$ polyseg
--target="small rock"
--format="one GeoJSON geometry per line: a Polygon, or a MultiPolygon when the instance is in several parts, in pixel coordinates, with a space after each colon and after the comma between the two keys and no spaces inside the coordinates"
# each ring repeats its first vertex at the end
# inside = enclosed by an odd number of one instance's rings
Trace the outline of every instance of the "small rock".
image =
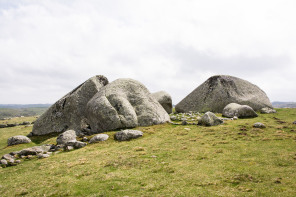
{"type": "Polygon", "coordinates": [[[219,119],[214,113],[210,112],[206,112],[201,118],[201,120],[197,123],[199,124],[207,126],[215,126],[223,123],[223,120],[219,119]]]}
{"type": "Polygon", "coordinates": [[[125,141],[141,137],[143,136],[143,132],[138,130],[122,130],[124,131],[120,131],[115,134],[115,139],[119,141],[125,141]]]}
{"type": "Polygon", "coordinates": [[[6,154],[2,156],[2,159],[8,160],[13,159],[15,159],[15,157],[9,154],[6,154]]]}
{"type": "Polygon", "coordinates": [[[15,161],[14,159],[9,159],[8,162],[9,165],[13,165],[15,161]]]}
{"type": "Polygon", "coordinates": [[[74,150],[74,147],[72,146],[65,146],[64,149],[65,151],[69,151],[74,150]]]}
{"type": "Polygon", "coordinates": [[[276,110],[273,109],[268,107],[263,107],[265,108],[260,109],[260,113],[265,114],[276,113],[276,110]]]}
{"type": "Polygon", "coordinates": [[[157,156],[153,155],[152,154],[151,158],[157,158],[157,156]]]}
{"type": "Polygon", "coordinates": [[[15,160],[16,165],[17,164],[21,163],[21,160],[15,160]]]}
{"type": "Polygon", "coordinates": [[[8,146],[16,145],[19,144],[30,143],[31,141],[28,137],[21,135],[17,135],[19,136],[14,136],[9,138],[7,141],[8,146]]]}
{"type": "Polygon", "coordinates": [[[39,153],[43,153],[45,151],[40,147],[42,146],[33,146],[35,147],[27,148],[22,150],[17,154],[20,156],[25,155],[23,156],[35,155],[39,153]]]}
{"type": "Polygon", "coordinates": [[[94,143],[102,141],[105,141],[110,137],[106,134],[99,134],[97,135],[96,135],[90,139],[89,143],[94,143]]]}
{"type": "Polygon", "coordinates": [[[87,144],[87,143],[79,141],[76,141],[74,144],[74,148],[77,149],[85,147],[87,144]]]}
{"type": "Polygon", "coordinates": [[[233,120],[238,120],[238,118],[239,117],[235,116],[234,115],[233,120]]]}
{"type": "Polygon", "coordinates": [[[37,154],[37,157],[40,159],[47,158],[51,155],[47,154],[44,154],[41,153],[37,154]]]}
{"type": "Polygon", "coordinates": [[[8,164],[7,160],[3,159],[1,159],[0,162],[1,165],[6,165],[4,166],[8,165],[8,164]]]}
{"type": "Polygon", "coordinates": [[[8,125],[2,124],[0,124],[0,128],[6,128],[7,126],[8,125]]]}
{"type": "Polygon", "coordinates": [[[256,128],[266,128],[266,127],[263,123],[257,122],[258,123],[254,123],[253,127],[256,128]]]}
{"type": "Polygon", "coordinates": [[[182,123],[182,125],[187,125],[188,124],[186,120],[183,120],[182,123]]]}
{"type": "Polygon", "coordinates": [[[294,121],[293,124],[296,124],[296,121],[294,121]]]}

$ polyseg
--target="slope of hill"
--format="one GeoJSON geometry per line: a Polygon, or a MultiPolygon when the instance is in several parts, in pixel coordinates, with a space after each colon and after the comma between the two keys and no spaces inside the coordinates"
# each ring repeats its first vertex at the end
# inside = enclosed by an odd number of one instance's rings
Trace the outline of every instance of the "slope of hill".
{"type": "MultiPolygon", "coordinates": [[[[206,127],[194,125],[179,125],[167,124],[135,128],[144,132],[143,137],[131,141],[117,142],[113,138],[116,131],[104,132],[111,137],[105,142],[90,144],[83,148],[67,152],[54,153],[47,159],[23,159],[19,165],[0,169],[0,190],[1,196],[296,196],[296,156],[296,126],[293,122],[296,116],[296,109],[277,109],[277,114],[261,114],[257,117],[252,119],[227,120],[224,124],[212,127],[206,127]],[[251,127],[256,122],[263,122],[267,128],[261,129],[251,127]]],[[[16,135],[25,135],[31,132],[32,128],[24,126],[0,129],[0,156],[8,153],[37,145],[56,143],[56,136],[31,137],[32,143],[7,147],[7,138],[16,135]]],[[[24,118],[16,118],[9,121],[24,121],[24,118]]],[[[34,117],[27,121],[35,121],[34,117]]]]}
{"type": "Polygon", "coordinates": [[[0,119],[7,118],[24,116],[28,117],[29,116],[33,116],[40,115],[46,111],[50,105],[51,104],[30,104],[26,105],[12,104],[0,104],[0,119]]]}

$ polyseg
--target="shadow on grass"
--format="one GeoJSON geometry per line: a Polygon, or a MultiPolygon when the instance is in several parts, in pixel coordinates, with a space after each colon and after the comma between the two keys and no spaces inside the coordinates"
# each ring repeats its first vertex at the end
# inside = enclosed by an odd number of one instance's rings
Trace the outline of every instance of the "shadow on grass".
{"type": "Polygon", "coordinates": [[[54,133],[50,134],[42,136],[34,136],[30,137],[31,141],[37,144],[40,144],[49,139],[55,137],[56,137],[61,133],[54,133]]]}

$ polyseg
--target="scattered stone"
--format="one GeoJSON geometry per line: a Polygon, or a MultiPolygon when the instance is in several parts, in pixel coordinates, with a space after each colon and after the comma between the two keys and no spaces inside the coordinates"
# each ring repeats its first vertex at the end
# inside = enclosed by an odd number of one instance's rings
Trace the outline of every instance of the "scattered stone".
{"type": "Polygon", "coordinates": [[[170,119],[174,121],[177,120],[178,120],[176,116],[171,116],[170,119]]]}
{"type": "Polygon", "coordinates": [[[265,114],[276,113],[276,110],[268,107],[263,107],[265,108],[260,109],[260,113],[262,114],[265,114]]]}
{"type": "Polygon", "coordinates": [[[47,158],[51,156],[48,154],[44,154],[40,153],[36,155],[38,156],[37,157],[40,159],[47,158]]]}
{"type": "Polygon", "coordinates": [[[257,122],[258,123],[254,123],[253,127],[256,128],[266,128],[266,127],[263,123],[257,122]]]}
{"type": "Polygon", "coordinates": [[[23,156],[36,155],[39,153],[43,153],[44,151],[41,146],[35,146],[33,147],[24,149],[20,151],[18,155],[20,156],[25,155],[23,156]]]}
{"type": "Polygon", "coordinates": [[[20,123],[20,125],[30,125],[31,123],[27,121],[23,121],[25,122],[20,123]]]}
{"type": "Polygon", "coordinates": [[[7,127],[14,127],[19,125],[16,123],[10,123],[12,124],[7,124],[7,127]]]}
{"type": "Polygon", "coordinates": [[[65,151],[69,151],[74,150],[74,147],[72,146],[65,146],[64,149],[65,151]]]}
{"type": "Polygon", "coordinates": [[[217,117],[214,113],[210,112],[206,112],[201,118],[201,119],[198,123],[198,124],[206,126],[215,126],[223,123],[223,121],[217,117]]]}
{"type": "Polygon", "coordinates": [[[19,135],[11,137],[7,140],[8,147],[9,146],[20,144],[30,143],[32,141],[27,137],[22,135],[19,135]]]}
{"type": "Polygon", "coordinates": [[[157,158],[157,156],[153,155],[152,154],[151,158],[157,158]]]}
{"type": "Polygon", "coordinates": [[[239,118],[251,118],[259,116],[257,114],[250,106],[246,105],[242,105],[235,103],[231,103],[226,106],[225,107],[222,112],[222,115],[226,117],[233,118],[235,116],[237,116],[239,118]]]}
{"type": "Polygon", "coordinates": [[[103,141],[105,141],[110,137],[106,134],[99,134],[97,135],[96,135],[90,139],[89,143],[95,143],[103,141]]]}
{"type": "Polygon", "coordinates": [[[15,160],[13,159],[9,159],[8,162],[9,165],[14,165],[15,160]]]}
{"type": "Polygon", "coordinates": [[[257,86],[245,80],[236,77],[224,75],[219,75],[211,77],[198,87],[194,90],[180,102],[175,106],[176,112],[184,112],[195,111],[204,112],[209,111],[218,113],[222,112],[224,107],[230,103],[238,103],[243,105],[246,104],[253,108],[256,111],[262,108],[267,107],[272,108],[270,101],[266,94],[257,86]]]}
{"type": "Polygon", "coordinates": [[[233,116],[233,120],[238,120],[238,117],[237,116],[233,116]]]}
{"type": "Polygon", "coordinates": [[[115,134],[115,139],[119,141],[125,141],[141,137],[143,136],[143,132],[138,130],[122,130],[124,131],[120,131],[115,134]]]}
{"type": "Polygon", "coordinates": [[[183,125],[187,125],[188,124],[186,120],[183,120],[181,124],[183,125]]]}
{"type": "Polygon", "coordinates": [[[87,144],[87,143],[79,141],[76,141],[74,144],[74,148],[77,149],[85,147],[87,144]]]}
{"type": "Polygon", "coordinates": [[[16,165],[17,164],[21,163],[21,160],[15,160],[16,165]]]}
{"type": "Polygon", "coordinates": [[[0,162],[0,164],[5,166],[9,164],[8,163],[7,160],[3,159],[1,159],[0,162]]]}
{"type": "Polygon", "coordinates": [[[185,130],[190,131],[192,129],[188,128],[184,128],[185,130]]]}
{"type": "Polygon", "coordinates": [[[64,132],[57,137],[57,141],[56,139],[58,145],[61,144],[65,144],[69,141],[74,141],[72,140],[76,141],[76,132],[73,130],[68,130],[64,132]]]}
{"type": "Polygon", "coordinates": [[[294,121],[293,124],[296,124],[296,121],[294,121]]]}
{"type": "Polygon", "coordinates": [[[8,160],[13,159],[15,159],[15,157],[9,154],[6,154],[2,156],[2,159],[8,160]]]}
{"type": "Polygon", "coordinates": [[[166,92],[164,91],[161,91],[151,94],[152,96],[153,97],[158,101],[168,114],[172,113],[172,100],[171,96],[166,92]]]}

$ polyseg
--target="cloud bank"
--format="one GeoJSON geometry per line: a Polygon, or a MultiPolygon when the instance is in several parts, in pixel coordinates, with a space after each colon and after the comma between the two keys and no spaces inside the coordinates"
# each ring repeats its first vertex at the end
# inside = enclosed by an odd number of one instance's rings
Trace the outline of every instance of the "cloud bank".
{"type": "Polygon", "coordinates": [[[186,0],[182,1],[172,0],[145,1],[127,0],[123,1],[115,0],[104,1],[98,0],[74,0],[70,1],[50,0],[22,0],[18,1],[0,0],[0,64],[1,68],[0,87],[1,94],[0,103],[53,103],[68,92],[93,75],[104,75],[111,81],[120,78],[131,78],[141,81],[151,92],[165,90],[173,96],[173,103],[177,103],[195,88],[212,75],[221,74],[233,75],[247,80],[257,85],[265,91],[271,100],[290,101],[296,101],[295,87],[296,81],[296,36],[296,14],[294,10],[296,2],[292,0],[240,1],[231,0],[221,1],[217,0],[201,1],[186,0]]]}

